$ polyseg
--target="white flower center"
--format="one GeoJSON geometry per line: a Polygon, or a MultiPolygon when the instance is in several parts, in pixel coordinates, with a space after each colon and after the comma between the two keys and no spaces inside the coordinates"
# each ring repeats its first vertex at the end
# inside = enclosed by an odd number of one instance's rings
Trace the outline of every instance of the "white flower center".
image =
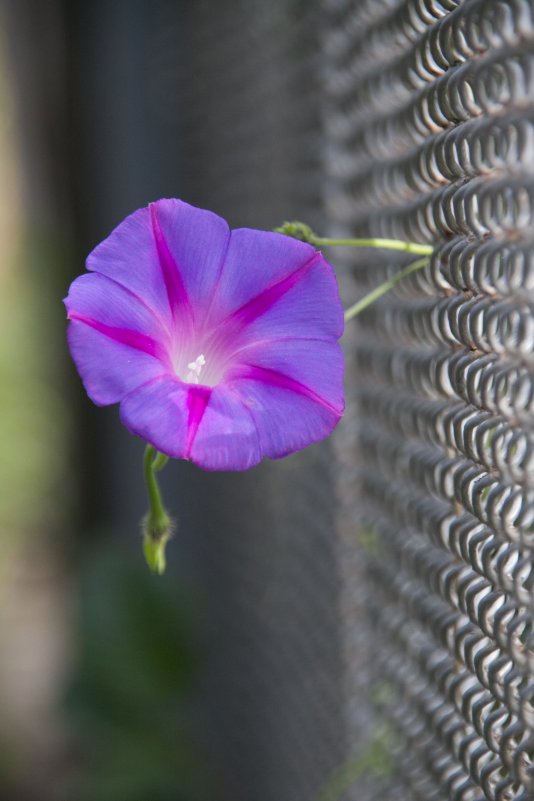
{"type": "Polygon", "coordinates": [[[189,372],[187,374],[185,380],[188,384],[189,383],[199,384],[202,369],[206,363],[206,358],[205,360],[204,354],[200,354],[194,361],[187,364],[187,368],[189,372]]]}

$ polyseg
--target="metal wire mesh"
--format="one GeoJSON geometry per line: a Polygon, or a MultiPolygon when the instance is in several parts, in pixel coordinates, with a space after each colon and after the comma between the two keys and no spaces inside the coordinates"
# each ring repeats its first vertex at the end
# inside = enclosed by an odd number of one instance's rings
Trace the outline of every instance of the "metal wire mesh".
{"type": "MultiPolygon", "coordinates": [[[[406,280],[397,290],[366,313],[353,340],[359,435],[355,459],[364,460],[357,506],[348,498],[367,537],[365,584],[369,679],[388,688],[385,713],[394,729],[395,780],[352,797],[424,799],[499,800],[534,798],[533,560],[533,366],[534,326],[532,285],[533,141],[534,9],[532,3],[435,0],[348,3],[328,1],[329,23],[324,36],[328,183],[327,204],[335,233],[372,233],[437,243],[430,267],[406,280]]],[[[401,260],[374,256],[352,259],[353,292],[375,284],[397,269],[401,260]]]]}
{"type": "MultiPolygon", "coordinates": [[[[378,235],[437,243],[431,263],[366,312],[347,334],[347,415],[332,445],[221,483],[202,477],[198,538],[199,560],[211,601],[213,653],[205,690],[211,739],[223,765],[220,797],[261,801],[313,801],[330,772],[370,747],[384,718],[390,728],[395,774],[371,770],[342,795],[360,801],[526,801],[534,798],[534,643],[533,639],[534,455],[534,270],[532,224],[534,209],[534,7],[531,0],[327,0],[305,3],[281,1],[272,3],[189,4],[179,17],[181,51],[163,47],[166,76],[196,75],[195,84],[179,85],[177,130],[184,162],[182,183],[190,200],[216,209],[238,224],[269,227],[295,215],[333,234],[378,235]]],[[[406,260],[401,255],[335,253],[347,301],[395,273],[406,260]]],[[[174,4],[169,3],[164,29],[172,44],[174,4]]]]}

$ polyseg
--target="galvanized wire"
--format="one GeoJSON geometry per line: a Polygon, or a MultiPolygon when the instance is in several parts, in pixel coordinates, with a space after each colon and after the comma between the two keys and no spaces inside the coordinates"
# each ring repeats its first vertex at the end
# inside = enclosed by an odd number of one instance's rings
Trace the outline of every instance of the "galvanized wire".
{"type": "MultiPolygon", "coordinates": [[[[431,266],[407,279],[389,296],[366,312],[353,339],[354,357],[350,390],[358,398],[353,423],[361,431],[352,456],[362,467],[344,506],[352,510],[353,530],[366,532],[359,555],[368,564],[364,575],[370,684],[387,684],[390,699],[374,714],[388,718],[396,733],[397,776],[379,792],[382,800],[406,798],[517,801],[534,798],[534,642],[533,638],[534,536],[534,285],[532,227],[534,211],[534,5],[528,0],[507,2],[415,0],[376,4],[330,0],[322,50],[325,54],[327,206],[335,235],[375,234],[435,243],[431,266]]],[[[399,269],[401,258],[342,257],[355,296],[399,269]]],[[[356,788],[345,797],[368,801],[375,791],[356,788]]],[[[354,748],[361,748],[362,732],[353,731],[354,748]]]]}

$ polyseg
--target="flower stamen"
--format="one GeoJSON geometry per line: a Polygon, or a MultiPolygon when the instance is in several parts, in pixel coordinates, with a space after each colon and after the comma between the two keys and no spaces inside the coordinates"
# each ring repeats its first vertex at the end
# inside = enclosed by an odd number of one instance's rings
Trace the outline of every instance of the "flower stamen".
{"type": "Polygon", "coordinates": [[[189,371],[186,376],[186,382],[189,383],[199,384],[200,376],[203,367],[206,363],[205,359],[204,354],[200,354],[194,361],[187,364],[187,367],[189,371]]]}

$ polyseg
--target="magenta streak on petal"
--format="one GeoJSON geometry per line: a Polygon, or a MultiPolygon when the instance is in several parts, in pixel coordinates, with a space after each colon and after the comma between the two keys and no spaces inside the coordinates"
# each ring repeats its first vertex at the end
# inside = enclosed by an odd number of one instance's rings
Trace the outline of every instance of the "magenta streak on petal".
{"type": "Polygon", "coordinates": [[[160,343],[148,336],[132,330],[108,325],[94,319],[78,313],[74,311],[70,311],[68,316],[70,320],[81,322],[120,344],[128,346],[144,352],[165,363],[169,362],[166,350],[162,347],[160,343]]]}
{"type": "Polygon", "coordinates": [[[281,298],[298,283],[302,280],[316,262],[322,258],[320,253],[316,252],[306,263],[283,279],[267,288],[247,302],[230,315],[230,319],[235,319],[245,325],[250,324],[269,309],[281,298]]]}
{"type": "Polygon", "coordinates": [[[267,345],[270,346],[281,344],[285,342],[294,343],[294,342],[321,343],[332,343],[332,336],[324,336],[312,337],[310,336],[276,335],[271,337],[255,340],[237,348],[231,352],[231,357],[234,358],[248,351],[252,351],[263,348],[267,345]]]}
{"type": "Polygon", "coordinates": [[[186,405],[188,411],[187,430],[187,439],[185,449],[185,459],[191,458],[190,457],[193,444],[211,395],[212,389],[209,387],[198,385],[191,385],[188,392],[186,405]]]}
{"type": "Polygon", "coordinates": [[[104,281],[120,288],[120,291],[125,293],[135,300],[138,303],[148,312],[159,325],[168,332],[169,326],[168,321],[164,319],[160,312],[150,306],[145,299],[135,292],[130,287],[126,286],[110,276],[95,272],[94,274],[104,281]]]}
{"type": "Polygon", "coordinates": [[[178,310],[183,314],[185,310],[192,318],[192,311],[187,292],[177,265],[165,239],[157,214],[157,204],[151,203],[149,207],[153,232],[158,256],[172,314],[175,315],[178,310]]]}
{"type": "Polygon", "coordinates": [[[326,408],[338,417],[342,415],[343,409],[338,409],[315,392],[310,388],[298,381],[277,371],[255,365],[242,365],[232,372],[231,379],[248,379],[270,384],[294,392],[310,399],[326,408]]]}

